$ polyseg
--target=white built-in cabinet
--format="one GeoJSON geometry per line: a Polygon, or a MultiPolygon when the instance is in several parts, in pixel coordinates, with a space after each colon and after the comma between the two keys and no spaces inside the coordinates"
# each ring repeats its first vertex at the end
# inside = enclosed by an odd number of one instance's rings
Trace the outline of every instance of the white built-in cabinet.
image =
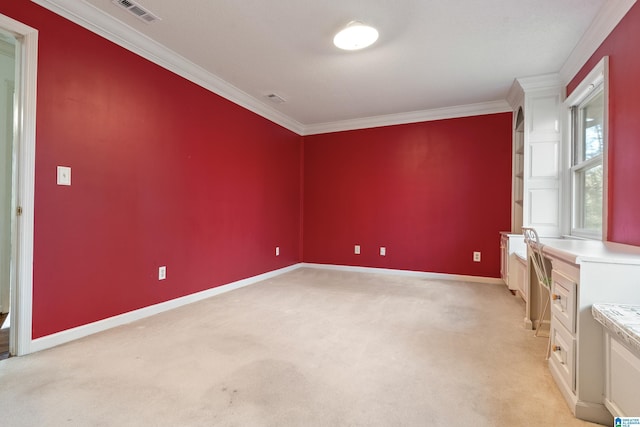
{"type": "Polygon", "coordinates": [[[562,101],[562,87],[558,74],[515,79],[508,95],[508,100],[514,111],[513,137],[512,233],[521,233],[522,226],[535,228],[541,237],[557,237],[561,235],[562,223],[561,219],[562,163],[562,131],[561,127],[562,101]]]}
{"type": "MultiPolygon", "coordinates": [[[[551,343],[551,353],[548,363],[553,378],[575,416],[581,419],[610,426],[613,419],[605,404],[606,392],[606,352],[606,342],[601,325],[595,320],[592,311],[593,304],[614,303],[640,304],[640,248],[616,243],[590,240],[556,239],[542,239],[542,252],[552,265],[550,337],[551,343]]],[[[540,295],[538,287],[531,286],[531,300],[549,298],[546,294],[540,295]]],[[[633,396],[623,395],[625,399],[637,399],[637,395],[633,396]]],[[[629,383],[622,383],[622,391],[629,383]]],[[[536,323],[536,319],[531,319],[531,323],[536,323]]],[[[619,395],[618,401],[624,401],[619,395]]]]}
{"type": "Polygon", "coordinates": [[[560,237],[563,229],[561,208],[562,192],[562,156],[564,151],[562,147],[562,87],[558,74],[519,78],[514,81],[507,98],[513,110],[512,185],[512,219],[510,232],[501,233],[501,266],[502,278],[513,293],[518,292],[527,302],[529,289],[525,271],[521,267],[526,264],[526,256],[517,257],[517,251],[525,253],[521,227],[534,227],[541,237],[560,237]]]}

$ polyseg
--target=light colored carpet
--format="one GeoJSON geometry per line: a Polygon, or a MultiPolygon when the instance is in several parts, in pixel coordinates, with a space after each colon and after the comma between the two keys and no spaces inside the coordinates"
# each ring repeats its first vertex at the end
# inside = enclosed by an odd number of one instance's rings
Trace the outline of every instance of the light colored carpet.
{"type": "Polygon", "coordinates": [[[574,418],[553,382],[544,359],[547,341],[522,328],[525,305],[504,286],[311,269],[300,269],[281,276],[46,351],[0,362],[0,423],[4,426],[464,426],[575,426],[590,425],[574,418]]]}

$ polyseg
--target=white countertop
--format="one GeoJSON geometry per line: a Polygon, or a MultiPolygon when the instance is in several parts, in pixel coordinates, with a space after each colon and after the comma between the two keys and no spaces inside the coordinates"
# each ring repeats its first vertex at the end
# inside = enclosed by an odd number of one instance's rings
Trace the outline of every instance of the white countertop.
{"type": "Polygon", "coordinates": [[[635,353],[640,357],[640,305],[608,304],[594,304],[592,307],[592,313],[595,319],[606,328],[617,336],[635,353]]]}
{"type": "Polygon", "coordinates": [[[629,264],[640,265],[640,247],[611,242],[606,242],[591,240],[585,240],[554,238],[541,238],[540,242],[543,246],[542,251],[547,254],[574,264],[580,264],[584,262],[601,262],[621,264],[629,264]]]}

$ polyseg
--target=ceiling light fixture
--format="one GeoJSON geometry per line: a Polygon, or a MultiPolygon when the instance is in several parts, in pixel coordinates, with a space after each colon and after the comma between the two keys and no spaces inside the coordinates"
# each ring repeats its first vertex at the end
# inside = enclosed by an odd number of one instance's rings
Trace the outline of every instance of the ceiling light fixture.
{"type": "Polygon", "coordinates": [[[356,50],[365,48],[373,44],[378,38],[378,31],[374,28],[357,21],[351,21],[346,27],[336,34],[333,40],[335,46],[341,49],[348,50],[356,50]]]}

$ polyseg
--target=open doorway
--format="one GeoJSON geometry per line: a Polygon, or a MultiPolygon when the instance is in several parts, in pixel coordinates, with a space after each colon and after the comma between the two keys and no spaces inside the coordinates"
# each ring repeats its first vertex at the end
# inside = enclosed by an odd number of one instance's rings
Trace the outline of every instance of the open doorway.
{"type": "Polygon", "coordinates": [[[0,321],[0,360],[8,357],[10,353],[10,330],[11,294],[15,255],[14,257],[15,237],[13,232],[12,209],[14,203],[14,149],[13,145],[14,137],[14,102],[16,66],[15,54],[16,50],[16,39],[11,34],[1,31],[0,36],[0,164],[0,321]]]}
{"type": "Polygon", "coordinates": [[[1,327],[8,330],[9,355],[23,355],[34,351],[31,331],[32,323],[34,202],[35,174],[35,138],[38,30],[4,15],[0,14],[0,39],[4,53],[0,53],[0,59],[13,61],[13,68],[7,65],[6,77],[0,73],[0,144],[0,186],[7,195],[0,194],[0,225],[1,235],[0,276],[6,283],[8,275],[9,288],[1,284],[2,312],[9,311],[1,327]]]}

